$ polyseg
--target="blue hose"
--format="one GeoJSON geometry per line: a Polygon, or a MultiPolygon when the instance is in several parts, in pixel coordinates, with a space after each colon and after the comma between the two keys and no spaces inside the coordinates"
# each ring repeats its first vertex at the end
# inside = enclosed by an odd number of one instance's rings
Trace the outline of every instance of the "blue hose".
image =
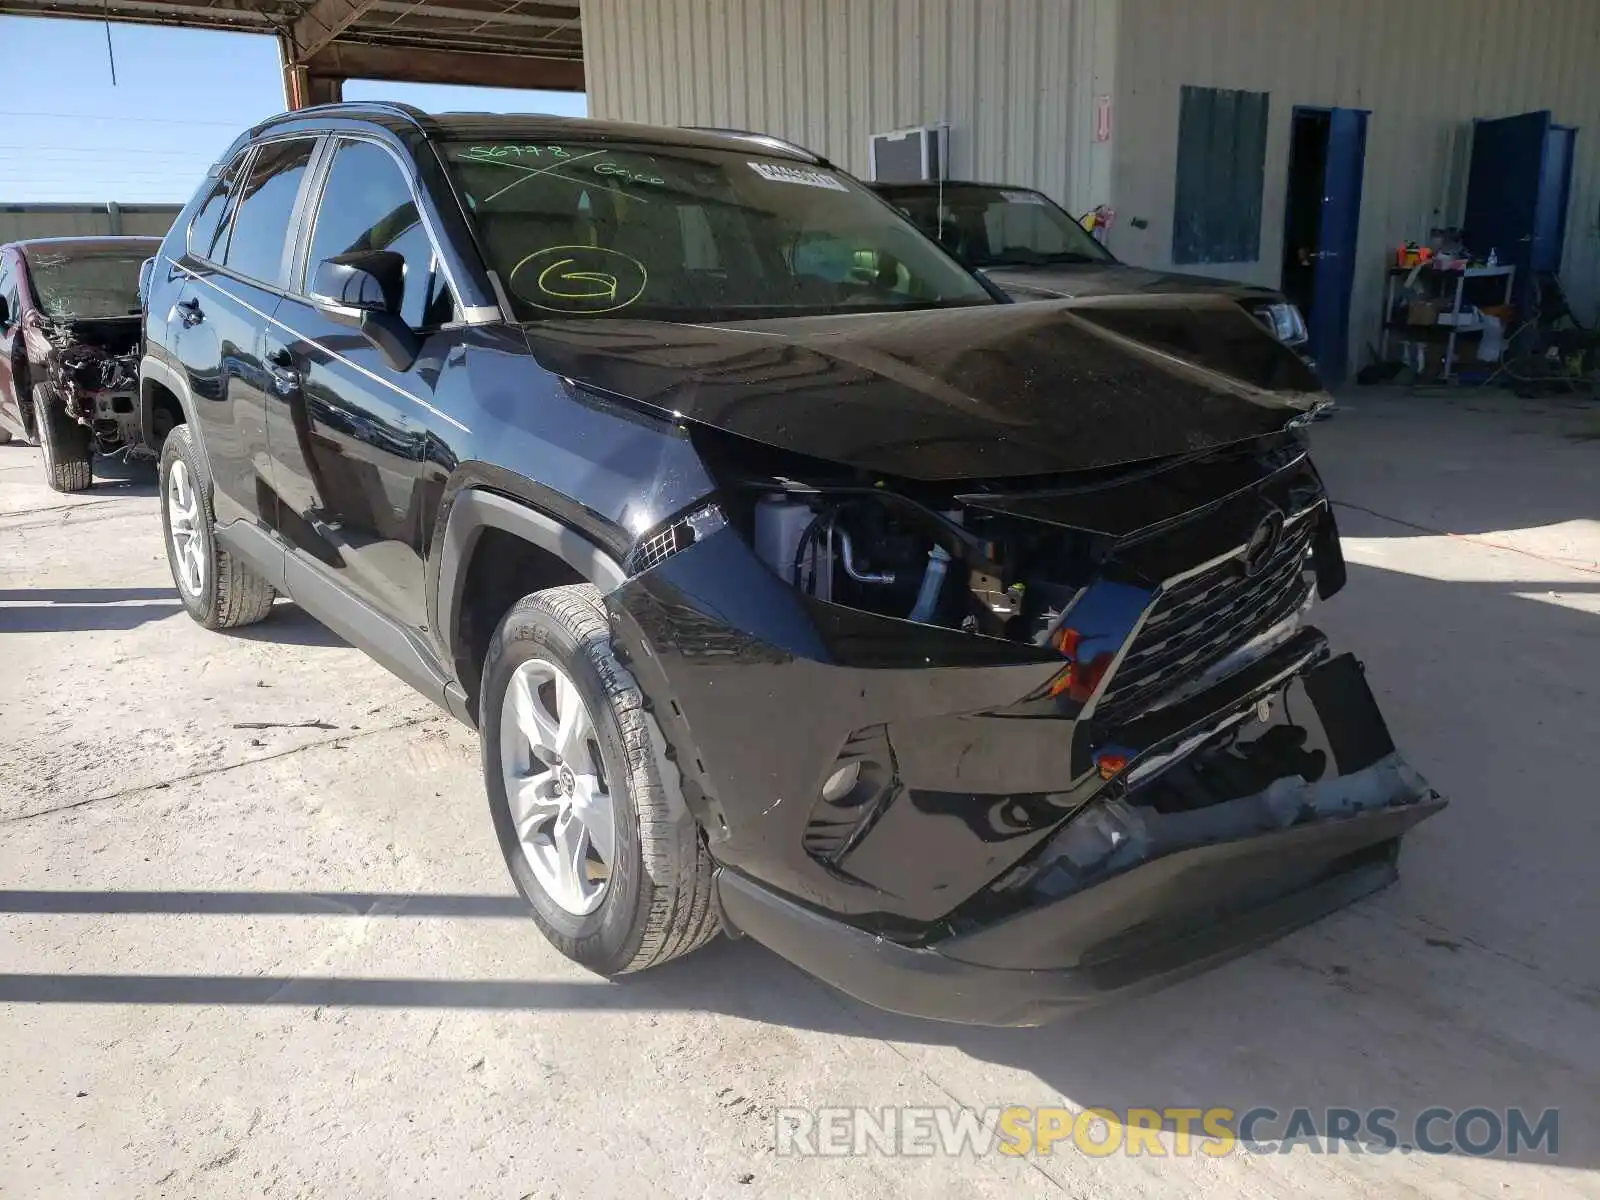
{"type": "Polygon", "coordinates": [[[929,560],[922,580],[916,601],[908,619],[915,622],[929,623],[934,615],[951,556],[942,546],[935,545],[928,555],[929,560]]]}

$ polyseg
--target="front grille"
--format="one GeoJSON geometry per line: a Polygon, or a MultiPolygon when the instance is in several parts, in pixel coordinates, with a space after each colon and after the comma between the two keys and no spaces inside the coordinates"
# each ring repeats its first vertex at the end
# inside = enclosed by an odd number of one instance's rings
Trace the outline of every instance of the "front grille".
{"type": "Polygon", "coordinates": [[[1293,614],[1306,602],[1311,585],[1306,559],[1316,524],[1314,509],[1287,523],[1279,550],[1253,578],[1245,576],[1241,553],[1171,586],[1161,594],[1098,701],[1096,721],[1109,726],[1134,718],[1166,693],[1196,677],[1240,647],[1293,614]]]}

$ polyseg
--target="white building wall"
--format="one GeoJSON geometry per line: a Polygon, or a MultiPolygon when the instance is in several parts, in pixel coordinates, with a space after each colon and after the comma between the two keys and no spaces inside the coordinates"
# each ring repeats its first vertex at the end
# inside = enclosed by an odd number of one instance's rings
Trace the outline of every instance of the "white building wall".
{"type": "Polygon", "coordinates": [[[1260,261],[1182,268],[1272,285],[1279,283],[1292,108],[1297,105],[1369,109],[1367,147],[1351,323],[1351,363],[1366,362],[1365,344],[1377,342],[1384,267],[1398,244],[1459,221],[1473,118],[1506,116],[1548,107],[1557,123],[1579,126],[1562,279],[1583,319],[1595,317],[1600,291],[1600,0],[1123,0],[1118,58],[1113,181],[1117,219],[1109,244],[1125,260],[1154,267],[1170,265],[1180,87],[1186,84],[1270,93],[1260,261]],[[1132,226],[1134,217],[1149,222],[1143,231],[1132,226]]]}
{"type": "Polygon", "coordinates": [[[800,142],[866,178],[870,134],[943,121],[951,127],[951,175],[1035,186],[1078,211],[1107,200],[1111,176],[1110,145],[1093,143],[1093,97],[1112,93],[1118,0],[583,0],[586,72],[590,112],[597,117],[676,125],[714,125],[766,132],[800,142]]]}

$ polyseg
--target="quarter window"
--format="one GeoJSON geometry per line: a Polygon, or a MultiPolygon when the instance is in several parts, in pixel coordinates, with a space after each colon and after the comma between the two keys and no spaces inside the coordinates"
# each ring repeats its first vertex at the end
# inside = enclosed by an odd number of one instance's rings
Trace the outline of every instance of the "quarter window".
{"type": "Polygon", "coordinates": [[[276,287],[282,282],[284,253],[290,219],[314,148],[314,139],[297,139],[265,144],[259,148],[241,188],[231,227],[212,257],[236,273],[276,287]]]}
{"type": "Polygon", "coordinates": [[[308,258],[308,278],[320,261],[348,253],[385,250],[400,254],[405,260],[401,318],[414,329],[436,326],[452,319],[455,303],[436,261],[432,242],[423,224],[408,181],[393,157],[382,147],[367,141],[343,140],[338,143],[320,203],[308,258]]]}
{"type": "Polygon", "coordinates": [[[248,155],[248,148],[233,159],[221,172],[214,187],[192,222],[187,236],[187,247],[190,254],[203,258],[212,258],[215,244],[234,196],[234,189],[248,155]]]}

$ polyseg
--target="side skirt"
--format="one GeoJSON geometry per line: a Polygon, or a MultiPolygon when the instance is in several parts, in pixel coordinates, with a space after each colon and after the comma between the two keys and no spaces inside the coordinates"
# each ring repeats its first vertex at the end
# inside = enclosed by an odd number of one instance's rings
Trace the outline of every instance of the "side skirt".
{"type": "Polygon", "coordinates": [[[239,521],[217,529],[217,536],[224,546],[323,625],[337,633],[462,722],[471,725],[464,694],[456,683],[449,679],[429,648],[412,632],[329,580],[321,569],[259,527],[239,521]]]}

